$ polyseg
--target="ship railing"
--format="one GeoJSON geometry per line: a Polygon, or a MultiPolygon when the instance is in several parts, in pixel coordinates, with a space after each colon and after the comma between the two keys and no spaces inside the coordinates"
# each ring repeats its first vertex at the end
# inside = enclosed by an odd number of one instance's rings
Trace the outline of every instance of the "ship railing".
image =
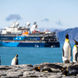
{"type": "MultiPolygon", "coordinates": [[[[14,40],[2,40],[3,42],[22,42],[33,43],[37,43],[44,42],[46,41],[42,41],[40,40],[34,41],[22,40],[21,41],[17,40],[16,41],[14,40]]],[[[0,41],[1,41],[1,40],[0,40],[0,41]]]]}
{"type": "MultiPolygon", "coordinates": [[[[54,32],[50,32],[52,33],[46,33],[48,34],[43,33],[31,34],[27,35],[30,36],[53,36],[57,33],[54,32]]],[[[22,34],[0,34],[0,35],[7,36],[22,36],[22,34]]]]}

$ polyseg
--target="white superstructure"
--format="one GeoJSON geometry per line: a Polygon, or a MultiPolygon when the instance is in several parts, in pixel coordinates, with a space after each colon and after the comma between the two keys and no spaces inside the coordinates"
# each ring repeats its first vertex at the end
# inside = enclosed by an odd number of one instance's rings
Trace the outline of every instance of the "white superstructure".
{"type": "Polygon", "coordinates": [[[5,34],[3,35],[8,34],[17,34],[17,35],[21,34],[27,30],[28,30],[28,32],[32,33],[34,31],[39,31],[39,30],[36,23],[34,23],[30,28],[30,22],[27,22],[25,26],[21,27],[20,27],[18,22],[14,22],[10,27],[7,27],[1,31],[1,34],[5,34]]]}
{"type": "Polygon", "coordinates": [[[23,31],[19,30],[19,24],[20,23],[17,22],[13,23],[10,27],[6,27],[6,28],[2,30],[1,34],[21,34],[22,32],[23,31]]]}
{"type": "Polygon", "coordinates": [[[30,29],[31,33],[34,31],[39,31],[38,27],[35,21],[34,23],[30,29]]]}

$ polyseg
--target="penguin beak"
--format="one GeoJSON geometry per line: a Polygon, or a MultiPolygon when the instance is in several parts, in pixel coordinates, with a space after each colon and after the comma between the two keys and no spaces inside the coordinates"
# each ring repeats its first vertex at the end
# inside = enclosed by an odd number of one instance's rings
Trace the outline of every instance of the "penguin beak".
{"type": "Polygon", "coordinates": [[[16,54],[16,57],[18,57],[18,54],[16,54]]]}
{"type": "Polygon", "coordinates": [[[78,46],[78,42],[75,40],[73,41],[76,43],[74,44],[78,46]]]}
{"type": "Polygon", "coordinates": [[[75,44],[76,42],[76,40],[74,39],[75,44]]]}

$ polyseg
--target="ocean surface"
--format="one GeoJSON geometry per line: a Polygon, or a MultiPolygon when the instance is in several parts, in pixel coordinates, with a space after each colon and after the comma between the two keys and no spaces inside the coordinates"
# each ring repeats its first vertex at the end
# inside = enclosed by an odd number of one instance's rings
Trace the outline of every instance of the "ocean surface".
{"type": "Polygon", "coordinates": [[[43,62],[53,63],[62,62],[62,44],[60,48],[33,48],[29,47],[31,48],[23,47],[0,47],[0,55],[1,65],[10,65],[11,63],[12,58],[17,54],[19,55],[18,60],[19,58],[19,64],[34,64],[32,65],[36,64],[45,63],[43,62]]]}

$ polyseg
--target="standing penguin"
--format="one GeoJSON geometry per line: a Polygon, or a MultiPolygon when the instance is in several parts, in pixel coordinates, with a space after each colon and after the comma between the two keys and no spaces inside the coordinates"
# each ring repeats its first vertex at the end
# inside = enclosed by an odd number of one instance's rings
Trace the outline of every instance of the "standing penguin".
{"type": "Polygon", "coordinates": [[[12,60],[11,65],[18,65],[18,54],[16,54],[16,55],[12,60]]]}
{"type": "Polygon", "coordinates": [[[75,44],[73,48],[73,60],[74,64],[76,62],[78,62],[78,42],[75,40],[74,39],[75,44]]]}
{"type": "Polygon", "coordinates": [[[66,34],[65,41],[63,47],[63,54],[62,59],[64,63],[70,63],[71,57],[71,48],[69,40],[69,36],[70,35],[66,34]]]}

